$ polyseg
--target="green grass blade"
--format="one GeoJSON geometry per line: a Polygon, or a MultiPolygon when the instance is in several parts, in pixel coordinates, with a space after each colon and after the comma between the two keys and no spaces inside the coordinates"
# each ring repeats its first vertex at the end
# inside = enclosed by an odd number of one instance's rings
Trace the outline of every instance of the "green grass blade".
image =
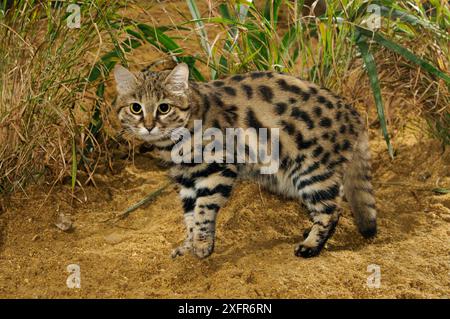
{"type": "Polygon", "coordinates": [[[157,27],[150,26],[146,24],[138,24],[137,26],[144,36],[145,40],[154,45],[156,44],[157,48],[165,52],[173,55],[177,55],[183,53],[183,49],[170,37],[168,36],[157,27]]]}
{"type": "Polygon", "coordinates": [[[264,16],[267,21],[271,21],[275,26],[277,24],[278,20],[279,9],[281,5],[283,0],[267,0],[265,4],[264,12],[264,16]]]}
{"type": "Polygon", "coordinates": [[[88,82],[93,82],[97,80],[102,74],[107,75],[117,62],[122,59],[123,55],[122,50],[125,52],[129,52],[133,49],[140,47],[143,43],[135,39],[129,39],[124,41],[120,44],[118,48],[116,48],[102,56],[99,62],[96,63],[90,74],[88,78],[88,82]]]}
{"type": "Polygon", "coordinates": [[[386,122],[383,103],[379,81],[375,61],[373,56],[369,49],[367,38],[361,36],[355,41],[360,51],[365,64],[367,73],[369,77],[370,83],[374,97],[377,110],[378,116],[381,126],[382,132],[388,148],[388,152],[391,158],[394,156],[393,149],[391,144],[386,122]]]}
{"type": "Polygon", "coordinates": [[[231,14],[228,7],[228,4],[224,3],[220,4],[219,3],[218,10],[220,15],[224,18],[230,20],[232,19],[231,14]]]}
{"type": "MultiPolygon", "coordinates": [[[[186,0],[189,9],[193,19],[195,20],[196,30],[197,34],[199,35],[200,43],[207,55],[209,60],[211,60],[214,65],[215,60],[213,55],[211,46],[209,42],[208,36],[203,21],[201,20],[201,16],[195,0],[186,0]]],[[[215,79],[217,74],[215,68],[210,68],[211,79],[215,79]]]]}
{"type": "Polygon", "coordinates": [[[288,29],[288,30],[284,35],[282,38],[280,50],[281,50],[281,54],[284,56],[288,55],[289,51],[289,50],[292,46],[293,45],[298,42],[298,38],[301,31],[300,30],[297,25],[295,25],[288,29]]]}
{"type": "Polygon", "coordinates": [[[252,5],[253,1],[251,0],[246,0],[248,1],[244,1],[244,3],[239,3],[237,4],[238,18],[240,22],[243,22],[246,18],[247,17],[250,5],[252,5]]]}
{"type": "Polygon", "coordinates": [[[129,30],[127,31],[129,34],[146,41],[154,46],[158,49],[172,56],[172,57],[177,63],[184,62],[188,64],[191,72],[192,77],[196,80],[201,81],[206,81],[201,73],[195,66],[196,57],[188,56],[182,56],[184,51],[171,37],[167,35],[159,28],[147,25],[148,24],[138,24],[137,26],[140,33],[133,30],[129,30]]]}
{"type": "Polygon", "coordinates": [[[380,15],[393,21],[399,20],[400,21],[408,24],[414,27],[420,26],[426,29],[431,30],[435,34],[441,38],[450,39],[449,34],[441,29],[436,25],[427,20],[418,17],[412,14],[399,9],[395,8],[391,5],[386,4],[379,6],[380,10],[380,15]]]}
{"type": "MultiPolygon", "coordinates": [[[[232,17],[229,9],[228,4],[224,3],[220,4],[218,8],[219,13],[224,20],[229,21],[233,21],[235,22],[227,27],[228,31],[228,38],[224,44],[224,51],[230,53],[235,51],[239,54],[242,50],[236,45],[238,44],[239,32],[238,26],[241,25],[242,26],[248,14],[249,8],[251,4],[251,1],[241,3],[237,3],[236,6],[237,17],[232,17]]],[[[229,62],[225,55],[221,55],[219,59],[219,63],[220,71],[226,72],[230,71],[229,68],[229,62]]]]}
{"type": "Polygon", "coordinates": [[[198,34],[200,38],[201,44],[204,49],[208,55],[211,55],[211,49],[210,47],[208,38],[203,21],[201,19],[201,15],[198,8],[195,0],[186,0],[189,10],[193,19],[196,21],[195,24],[197,27],[196,31],[198,34]]]}
{"type": "Polygon", "coordinates": [[[404,47],[384,37],[379,33],[363,28],[359,26],[356,26],[356,30],[361,34],[368,38],[369,38],[388,49],[389,49],[402,56],[406,59],[415,64],[421,67],[428,72],[444,80],[446,84],[450,87],[450,75],[444,73],[428,62],[417,56],[413,53],[404,47]]]}
{"type": "Polygon", "coordinates": [[[450,194],[450,189],[446,188],[436,188],[432,189],[432,191],[433,192],[440,195],[450,194]]]}

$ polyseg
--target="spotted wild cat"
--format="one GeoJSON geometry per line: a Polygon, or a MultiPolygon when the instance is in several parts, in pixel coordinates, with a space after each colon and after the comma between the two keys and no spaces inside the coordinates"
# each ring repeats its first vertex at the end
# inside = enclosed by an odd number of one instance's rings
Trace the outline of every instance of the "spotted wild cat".
{"type": "MultiPolygon", "coordinates": [[[[265,164],[259,161],[252,163],[225,160],[225,153],[211,161],[193,162],[185,161],[173,165],[171,174],[180,187],[180,195],[183,205],[187,236],[183,244],[173,251],[173,257],[190,252],[201,258],[209,256],[214,248],[216,215],[229,197],[237,178],[249,178],[257,181],[283,196],[301,201],[309,211],[313,226],[304,233],[304,240],[295,247],[296,256],[308,257],[317,256],[335,230],[341,211],[341,201],[344,195],[349,203],[360,233],[367,238],[376,235],[376,217],[375,202],[371,182],[370,154],[365,126],[355,109],[330,91],[289,75],[273,72],[253,72],[204,83],[189,81],[189,70],[186,64],[180,64],[170,71],[153,72],[146,70],[134,74],[121,66],[116,66],[114,72],[118,94],[116,101],[117,113],[125,132],[153,145],[161,159],[172,163],[175,155],[192,157],[196,150],[202,152],[209,141],[202,140],[199,144],[183,138],[181,145],[192,151],[189,155],[184,148],[173,149],[180,143],[175,132],[181,128],[195,134],[194,123],[201,121],[203,133],[212,128],[216,128],[225,133],[232,128],[255,129],[242,141],[246,159],[258,152],[257,145],[250,142],[263,128],[278,129],[278,169],[269,175],[260,173],[265,164]]],[[[227,154],[239,151],[239,142],[231,149],[227,148],[227,154]]]]}

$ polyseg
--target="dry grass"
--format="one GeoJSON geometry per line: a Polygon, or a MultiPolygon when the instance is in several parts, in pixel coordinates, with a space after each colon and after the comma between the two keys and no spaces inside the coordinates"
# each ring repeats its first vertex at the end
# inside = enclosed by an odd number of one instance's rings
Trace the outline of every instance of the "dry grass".
{"type": "Polygon", "coordinates": [[[2,60],[0,64],[0,194],[23,188],[26,183],[43,181],[54,182],[72,174],[73,159],[80,160],[72,153],[72,146],[76,147],[77,156],[87,133],[86,127],[89,123],[92,104],[91,84],[87,80],[88,75],[99,55],[110,42],[104,32],[109,28],[107,21],[114,12],[115,2],[99,1],[86,1],[82,8],[82,22],[80,28],[68,28],[65,18],[65,9],[52,8],[49,3],[31,4],[19,1],[5,16],[0,16],[0,55],[2,60]]]}
{"type": "MultiPolygon", "coordinates": [[[[378,47],[374,55],[378,68],[380,83],[382,91],[388,126],[395,145],[396,132],[406,127],[419,131],[426,132],[446,145],[450,145],[450,91],[445,82],[434,77],[421,68],[395,53],[383,48],[378,47]]],[[[371,89],[361,61],[354,60],[350,67],[339,81],[343,84],[338,86],[336,90],[350,101],[365,108],[369,113],[373,108],[373,98],[366,93],[371,89]]],[[[404,45],[437,63],[441,62],[448,69],[449,60],[438,47],[425,42],[420,43],[412,42],[404,45]]],[[[379,121],[370,122],[371,127],[380,127],[379,121]]]]}
{"type": "MultiPolygon", "coordinates": [[[[450,145],[450,88],[443,80],[437,79],[418,66],[408,61],[402,57],[385,49],[379,49],[375,56],[377,62],[380,66],[379,75],[384,92],[390,92],[391,96],[385,94],[385,100],[393,99],[403,101],[397,105],[392,105],[392,116],[388,119],[393,127],[402,127],[406,125],[407,121],[411,120],[415,121],[418,129],[427,131],[437,139],[443,142],[443,144],[450,145]],[[423,125],[423,119],[428,123],[428,127],[423,125]],[[405,113],[409,116],[404,117],[405,113]]],[[[423,41],[412,40],[403,44],[418,55],[434,62],[442,72],[449,72],[450,56],[443,51],[443,48],[433,41],[423,41]]]]}

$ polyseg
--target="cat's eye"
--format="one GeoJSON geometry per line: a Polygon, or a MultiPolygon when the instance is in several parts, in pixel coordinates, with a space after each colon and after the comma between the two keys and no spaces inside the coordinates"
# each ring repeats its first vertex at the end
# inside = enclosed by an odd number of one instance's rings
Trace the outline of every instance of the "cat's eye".
{"type": "Polygon", "coordinates": [[[171,106],[169,104],[165,103],[162,103],[158,105],[158,112],[163,115],[169,113],[171,109],[171,106]]]}
{"type": "Polygon", "coordinates": [[[140,104],[136,103],[132,103],[130,106],[130,109],[131,113],[132,113],[136,115],[140,115],[142,112],[142,106],[140,104]]]}

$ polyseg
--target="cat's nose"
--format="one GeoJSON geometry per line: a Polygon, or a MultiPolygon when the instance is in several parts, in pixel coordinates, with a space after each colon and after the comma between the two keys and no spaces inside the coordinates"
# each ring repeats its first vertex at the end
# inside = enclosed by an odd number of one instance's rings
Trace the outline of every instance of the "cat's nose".
{"type": "Polygon", "coordinates": [[[155,126],[147,127],[146,128],[149,133],[149,134],[154,135],[160,134],[159,133],[159,128],[154,125],[155,126]]]}

